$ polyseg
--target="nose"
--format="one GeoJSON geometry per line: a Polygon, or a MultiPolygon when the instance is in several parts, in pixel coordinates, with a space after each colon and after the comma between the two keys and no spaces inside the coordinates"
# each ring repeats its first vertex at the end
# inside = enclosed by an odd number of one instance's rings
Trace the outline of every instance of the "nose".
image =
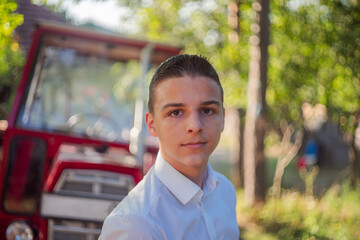
{"type": "Polygon", "coordinates": [[[189,133],[194,133],[201,132],[203,128],[201,119],[199,113],[195,112],[189,115],[187,119],[186,131],[189,133]]]}

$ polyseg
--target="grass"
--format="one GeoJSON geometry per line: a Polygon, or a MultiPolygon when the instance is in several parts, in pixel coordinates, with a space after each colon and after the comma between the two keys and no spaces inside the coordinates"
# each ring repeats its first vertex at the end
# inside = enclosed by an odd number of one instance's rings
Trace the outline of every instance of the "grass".
{"type": "MultiPolygon", "coordinates": [[[[313,181],[305,185],[305,177],[301,177],[295,163],[293,160],[285,170],[282,181],[282,193],[279,199],[267,194],[265,205],[260,207],[250,208],[243,205],[244,194],[243,189],[239,188],[237,192],[238,196],[237,212],[239,225],[241,234],[240,240],[273,240],[277,239],[292,240],[313,240],[317,239],[324,240],[332,239],[337,240],[347,240],[360,239],[360,187],[352,189],[345,179],[348,175],[348,169],[327,169],[321,168],[313,181]],[[308,188],[314,188],[314,194],[309,194],[308,188]]],[[[229,177],[230,175],[231,164],[227,161],[223,161],[224,154],[216,156],[210,161],[214,169],[229,177]]],[[[276,166],[276,159],[269,157],[266,161],[266,188],[271,188],[276,166]]]]}
{"type": "Polygon", "coordinates": [[[241,239],[245,240],[262,239],[266,240],[279,239],[335,239],[344,240],[360,239],[360,188],[352,189],[348,183],[334,185],[320,198],[305,195],[296,190],[285,190],[279,198],[268,196],[266,202],[262,207],[254,208],[249,208],[244,206],[242,201],[243,197],[243,189],[238,189],[238,203],[237,207],[238,221],[241,233],[241,239]]]}

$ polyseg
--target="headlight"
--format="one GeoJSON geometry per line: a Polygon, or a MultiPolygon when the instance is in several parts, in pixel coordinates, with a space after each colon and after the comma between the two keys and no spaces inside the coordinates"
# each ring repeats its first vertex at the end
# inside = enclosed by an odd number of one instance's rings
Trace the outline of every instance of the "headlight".
{"type": "Polygon", "coordinates": [[[32,240],[33,238],[33,232],[29,225],[23,221],[15,221],[9,225],[6,231],[6,239],[9,240],[32,240]]]}

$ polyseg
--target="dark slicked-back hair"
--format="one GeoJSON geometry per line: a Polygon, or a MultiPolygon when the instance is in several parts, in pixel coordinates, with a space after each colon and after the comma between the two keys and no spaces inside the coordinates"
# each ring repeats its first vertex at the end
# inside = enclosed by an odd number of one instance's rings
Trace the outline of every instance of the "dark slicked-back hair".
{"type": "Polygon", "coordinates": [[[149,88],[149,95],[148,108],[151,113],[154,114],[155,91],[155,87],[162,81],[171,78],[177,78],[186,76],[195,77],[199,76],[206,77],[215,81],[218,85],[220,89],[222,103],[223,101],[223,91],[218,75],[216,71],[210,63],[207,58],[201,56],[195,55],[190,55],[185,54],[181,55],[174,56],[164,61],[156,70],[152,78],[149,88]]]}

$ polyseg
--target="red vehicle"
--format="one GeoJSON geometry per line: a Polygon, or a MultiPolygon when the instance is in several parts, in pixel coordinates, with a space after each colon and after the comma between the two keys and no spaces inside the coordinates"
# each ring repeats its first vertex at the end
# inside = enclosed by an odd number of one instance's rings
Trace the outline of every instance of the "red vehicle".
{"type": "Polygon", "coordinates": [[[2,136],[2,156],[0,168],[0,191],[1,197],[0,220],[0,239],[97,239],[100,233],[103,220],[113,208],[142,178],[144,163],[154,161],[157,147],[151,144],[151,138],[143,130],[143,116],[145,89],[144,85],[148,70],[169,57],[180,53],[178,47],[125,38],[115,35],[96,32],[75,27],[47,22],[43,22],[38,24],[33,36],[33,41],[8,121],[8,126],[2,136]]]}

